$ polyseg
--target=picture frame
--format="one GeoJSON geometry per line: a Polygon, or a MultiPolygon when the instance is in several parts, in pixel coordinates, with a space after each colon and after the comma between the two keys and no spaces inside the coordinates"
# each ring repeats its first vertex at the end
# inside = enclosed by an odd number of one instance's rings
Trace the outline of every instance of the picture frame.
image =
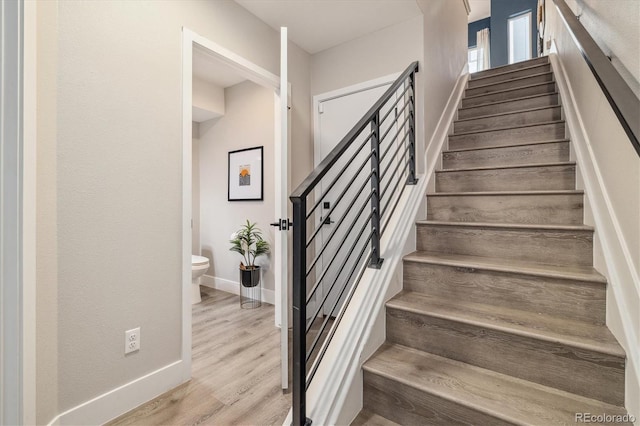
{"type": "Polygon", "coordinates": [[[264,186],[263,145],[257,147],[247,148],[228,152],[228,201],[263,201],[264,186]]]}

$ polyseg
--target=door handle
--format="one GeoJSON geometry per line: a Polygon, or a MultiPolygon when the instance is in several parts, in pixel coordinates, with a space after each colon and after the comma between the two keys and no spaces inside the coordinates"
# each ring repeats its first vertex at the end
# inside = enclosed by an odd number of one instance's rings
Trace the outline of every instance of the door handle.
{"type": "Polygon", "coordinates": [[[322,219],[322,217],[320,218],[322,226],[323,225],[327,225],[335,223],[334,221],[330,219],[330,216],[325,217],[327,218],[322,219]]]}

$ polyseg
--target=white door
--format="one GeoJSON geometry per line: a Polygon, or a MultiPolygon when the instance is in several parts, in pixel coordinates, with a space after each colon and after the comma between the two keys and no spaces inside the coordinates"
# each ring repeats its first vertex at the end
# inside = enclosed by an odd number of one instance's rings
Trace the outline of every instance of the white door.
{"type": "Polygon", "coordinates": [[[276,298],[277,311],[279,315],[277,321],[281,329],[281,381],[283,390],[288,388],[288,315],[289,308],[288,297],[288,197],[289,194],[288,175],[289,112],[289,91],[287,67],[287,27],[281,27],[281,57],[279,107],[280,128],[281,130],[280,141],[276,141],[275,159],[276,179],[276,205],[275,210],[276,220],[280,221],[284,220],[285,226],[275,232],[275,264],[276,298]]]}
{"type": "MultiPolygon", "coordinates": [[[[370,152],[370,142],[365,142],[371,129],[367,127],[352,146],[321,182],[319,193],[326,194],[315,218],[317,225],[323,224],[317,245],[319,251],[325,246],[315,278],[321,281],[321,291],[316,297],[316,304],[326,297],[321,314],[336,316],[350,286],[357,276],[362,260],[357,261],[361,254],[360,248],[364,246],[371,227],[366,221],[371,210],[369,198],[372,186],[367,182],[371,171],[371,163],[366,159],[370,152]],[[336,184],[329,188],[343,167],[349,167],[349,171],[337,179],[336,184]],[[351,162],[347,163],[364,142],[362,151],[351,162]],[[362,169],[357,175],[353,174],[364,164],[362,169]],[[335,304],[339,297],[341,302],[335,304]],[[330,217],[326,214],[331,211],[330,217]]],[[[317,142],[315,163],[316,167],[332,150],[391,85],[385,84],[371,88],[328,99],[319,103],[318,116],[319,137],[317,142]]],[[[386,132],[393,120],[391,116],[381,124],[380,135],[386,132]]],[[[394,136],[394,130],[390,130],[389,136],[394,136]]]]}

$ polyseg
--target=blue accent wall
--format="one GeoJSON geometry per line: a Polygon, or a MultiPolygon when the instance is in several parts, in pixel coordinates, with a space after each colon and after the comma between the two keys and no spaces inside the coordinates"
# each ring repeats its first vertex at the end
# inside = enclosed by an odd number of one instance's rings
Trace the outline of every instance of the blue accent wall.
{"type": "Polygon", "coordinates": [[[491,0],[490,36],[491,62],[491,67],[506,65],[508,62],[508,31],[507,27],[509,18],[526,12],[531,11],[532,15],[531,21],[532,29],[532,58],[537,57],[537,0],[491,0]]]}
{"type": "Polygon", "coordinates": [[[489,17],[484,19],[472,22],[468,24],[468,47],[473,47],[477,45],[477,32],[485,28],[491,28],[491,18],[489,17]]]}

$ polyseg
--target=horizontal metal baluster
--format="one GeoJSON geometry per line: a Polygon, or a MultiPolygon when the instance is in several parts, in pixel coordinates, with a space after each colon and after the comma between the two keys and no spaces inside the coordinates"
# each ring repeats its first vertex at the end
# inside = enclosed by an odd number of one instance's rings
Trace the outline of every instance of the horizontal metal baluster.
{"type": "MultiPolygon", "coordinates": [[[[364,168],[373,155],[373,153],[370,153],[360,167],[356,173],[353,177],[345,187],[337,199],[333,203],[333,207],[326,214],[326,216],[330,216],[348,191],[351,189],[351,186],[356,180],[360,175],[360,173],[364,168]]],[[[319,225],[314,232],[307,242],[307,248],[311,244],[322,228],[322,224],[319,225]]],[[[366,183],[371,177],[371,173],[364,181],[366,183]]]]}
{"type": "MultiPolygon", "coordinates": [[[[313,213],[321,203],[322,201],[335,185],[346,171],[348,170],[348,167],[344,167],[334,179],[328,187],[320,197],[320,198],[308,213],[306,219],[309,219],[313,213]]],[[[347,162],[348,166],[362,150],[365,144],[371,139],[372,133],[369,134],[369,135],[358,148],[347,162]]]]}
{"type": "MultiPolygon", "coordinates": [[[[362,235],[366,227],[371,221],[372,216],[374,212],[371,212],[361,228],[356,239],[347,252],[347,253],[351,253],[355,247],[359,239],[362,235]]],[[[318,308],[310,318],[315,318],[319,313],[327,299],[329,294],[332,290],[334,286],[337,281],[334,281],[330,286],[328,290],[324,296],[318,308]]],[[[324,279],[330,266],[323,270],[324,271],[321,279],[316,283],[318,284],[324,279]]],[[[342,243],[341,246],[336,252],[330,263],[331,265],[342,248],[342,243]]],[[[343,263],[340,269],[336,275],[337,278],[344,268],[347,263],[343,263]]],[[[306,332],[308,332],[310,328],[311,324],[306,325],[306,332]]]]}
{"type": "MultiPolygon", "coordinates": [[[[400,116],[401,116],[404,111],[409,103],[408,101],[399,112],[397,116],[394,121],[395,122],[397,122],[399,120],[396,118],[400,116]]],[[[394,127],[390,125],[389,127],[382,136],[381,135],[380,141],[383,141],[386,137],[389,132],[389,131],[394,127]]]]}
{"type": "MultiPolygon", "coordinates": [[[[400,152],[400,149],[404,146],[404,142],[406,141],[408,137],[408,133],[405,133],[405,135],[400,141],[397,146],[395,151],[393,154],[392,159],[396,157],[400,152]]],[[[388,170],[394,162],[390,160],[385,168],[382,172],[381,177],[381,179],[384,179],[388,170]]],[[[407,148],[406,147],[405,152],[409,149],[407,148]]],[[[392,147],[393,145],[389,146],[392,147]]]]}
{"type": "MultiPolygon", "coordinates": [[[[338,251],[334,255],[330,261],[328,267],[324,267],[321,276],[314,284],[312,288],[307,297],[307,303],[311,300],[317,289],[324,278],[335,257],[337,256],[338,251]]],[[[361,207],[358,212],[357,218],[360,218],[363,211],[367,206],[372,196],[371,192],[361,207]]],[[[346,241],[347,237],[350,234],[351,228],[343,238],[339,245],[341,248],[346,241]]],[[[322,253],[321,253],[316,257],[315,262],[319,259],[322,253]]],[[[312,269],[312,267],[307,273],[307,277],[312,269]]],[[[327,245],[325,245],[322,250],[323,252],[327,245]]]]}
{"type": "MultiPolygon", "coordinates": [[[[334,229],[329,236],[326,241],[323,242],[323,246],[320,252],[316,256],[307,270],[306,273],[307,277],[309,275],[315,266],[324,251],[333,237],[338,231],[338,230],[346,218],[348,213],[350,212],[356,201],[357,201],[373,173],[372,171],[367,178],[361,186],[351,202],[345,211],[345,212],[338,221],[334,229]]],[[[366,204],[360,208],[356,217],[359,217],[362,212],[366,206],[366,204]]],[[[370,191],[368,200],[373,195],[370,191]]]]}
{"type": "MultiPolygon", "coordinates": [[[[399,166],[403,163],[401,162],[397,162],[395,169],[393,171],[392,175],[395,175],[398,171],[399,166]]],[[[403,160],[407,153],[410,149],[410,147],[406,146],[402,154],[402,155],[403,160]]],[[[383,174],[383,180],[389,168],[393,163],[394,162],[390,162],[383,174]]],[[[389,185],[387,185],[383,190],[381,196],[383,197],[389,185]]],[[[405,159],[405,163],[406,165],[406,161],[405,159]]],[[[399,146],[402,147],[402,145],[399,146]]],[[[391,179],[388,180],[391,181],[391,179]]]]}
{"type": "MultiPolygon", "coordinates": [[[[409,161],[405,158],[404,157],[399,161],[398,162],[394,171],[394,175],[398,174],[398,171],[400,166],[404,166],[401,173],[400,174],[402,177],[407,170],[409,165],[409,161]]],[[[382,195],[384,196],[393,181],[393,180],[390,179],[387,185],[384,189],[382,195]]],[[[394,187],[394,193],[402,180],[400,179],[396,179],[396,184],[394,187]]],[[[407,147],[404,152],[405,155],[408,152],[409,148],[407,147]]],[[[402,183],[406,184],[406,180],[402,183]]]]}
{"type": "MultiPolygon", "coordinates": [[[[409,117],[407,117],[398,128],[398,130],[394,136],[388,143],[389,146],[386,148],[381,157],[381,161],[385,158],[390,149],[401,133],[405,132],[405,134],[408,134],[407,129],[404,128],[407,124],[408,119],[409,121],[409,117]]],[[[404,136],[402,142],[404,142],[404,136]]]]}
{"type": "MultiPolygon", "coordinates": [[[[349,303],[364,273],[368,268],[364,267],[365,264],[371,260],[371,252],[362,260],[362,256],[365,252],[371,239],[371,233],[365,242],[357,260],[356,265],[361,264],[361,269],[346,299],[330,330],[330,332],[322,346],[320,351],[314,362],[310,372],[307,378],[307,388],[316,372],[319,364],[327,350],[328,346],[331,341],[349,303]]],[[[351,273],[355,272],[355,266],[351,273]]]]}
{"type": "MultiPolygon", "coordinates": [[[[341,290],[336,299],[333,305],[329,311],[330,313],[326,315],[322,325],[319,331],[307,352],[307,356],[306,361],[308,362],[314,351],[328,323],[331,318],[331,315],[339,304],[342,296],[349,285],[349,282],[355,270],[359,264],[360,258],[359,256],[354,263],[350,273],[343,285],[341,290]]],[[[361,251],[366,250],[368,244],[372,235],[372,231],[367,238],[363,243],[363,247],[361,251]]],[[[352,251],[350,251],[350,254],[356,249],[355,244],[352,251]]],[[[348,258],[345,261],[344,267],[346,266],[348,258]]]]}
{"type": "MultiPolygon", "coordinates": [[[[402,188],[391,211],[388,217],[392,217],[403,194],[405,190],[408,185],[402,185],[402,188]]],[[[384,232],[388,224],[388,220],[382,228],[381,234],[384,234],[384,232]]]]}
{"type": "Polygon", "coordinates": [[[405,94],[409,89],[409,85],[405,85],[405,87],[403,91],[396,99],[389,110],[387,112],[380,121],[381,125],[386,120],[395,106],[397,105],[400,100],[402,100],[405,94]]]}

